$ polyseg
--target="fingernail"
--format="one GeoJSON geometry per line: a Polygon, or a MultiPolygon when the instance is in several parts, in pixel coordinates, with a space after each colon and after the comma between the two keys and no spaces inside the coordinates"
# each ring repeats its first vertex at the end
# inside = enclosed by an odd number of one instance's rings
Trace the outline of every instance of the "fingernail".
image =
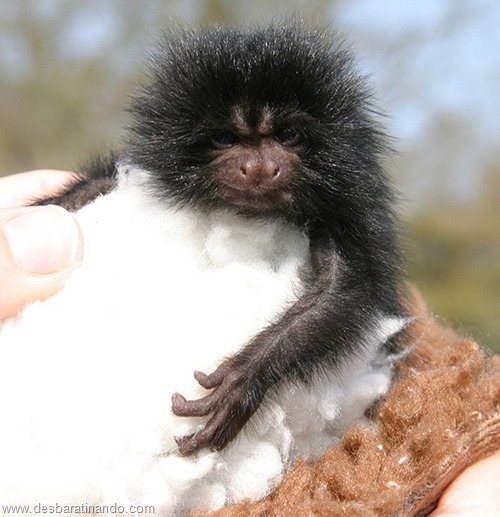
{"type": "Polygon", "coordinates": [[[5,233],[14,259],[19,268],[28,274],[43,275],[63,271],[69,268],[80,258],[81,250],[81,237],[79,228],[75,220],[67,211],[60,207],[51,205],[32,209],[12,218],[5,223],[5,233]]]}

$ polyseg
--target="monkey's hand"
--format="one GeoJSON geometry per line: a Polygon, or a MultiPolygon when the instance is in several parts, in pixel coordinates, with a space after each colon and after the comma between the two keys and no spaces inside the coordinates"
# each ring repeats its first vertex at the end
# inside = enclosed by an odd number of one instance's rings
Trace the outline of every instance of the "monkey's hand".
{"type": "Polygon", "coordinates": [[[175,393],[172,397],[172,412],[179,416],[204,416],[213,413],[205,427],[195,434],[176,438],[175,439],[181,453],[187,455],[203,447],[209,447],[215,450],[223,449],[238,433],[260,404],[263,396],[259,396],[251,386],[251,376],[243,365],[237,364],[234,360],[228,359],[221,364],[212,374],[208,375],[198,371],[194,372],[194,377],[200,385],[206,389],[213,389],[212,393],[200,399],[187,401],[180,393],[175,393]]]}

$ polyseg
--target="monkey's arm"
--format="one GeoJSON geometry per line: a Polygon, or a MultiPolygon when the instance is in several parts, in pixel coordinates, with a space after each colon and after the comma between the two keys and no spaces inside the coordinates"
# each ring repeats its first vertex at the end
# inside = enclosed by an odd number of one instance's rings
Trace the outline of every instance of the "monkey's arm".
{"type": "Polygon", "coordinates": [[[375,304],[369,304],[373,298],[373,287],[342,259],[338,253],[334,253],[330,245],[312,248],[312,254],[315,278],[302,297],[288,309],[278,322],[271,325],[256,336],[241,352],[226,360],[210,375],[195,371],[195,378],[205,389],[213,389],[212,393],[201,399],[189,401],[179,394],[174,394],[172,401],[173,412],[180,416],[201,416],[212,414],[211,418],[204,428],[196,434],[175,439],[182,453],[187,454],[206,446],[216,449],[222,449],[234,438],[259,406],[269,388],[286,378],[310,380],[314,371],[322,366],[333,367],[352,354],[366,333],[375,325],[379,312],[375,304]]]}
{"type": "Polygon", "coordinates": [[[97,156],[79,169],[83,172],[76,172],[72,181],[68,184],[63,186],[59,192],[52,196],[47,198],[35,200],[31,205],[46,205],[53,204],[61,206],[70,211],[76,211],[88,204],[100,195],[106,194],[116,186],[116,155],[108,153],[97,156]]]}

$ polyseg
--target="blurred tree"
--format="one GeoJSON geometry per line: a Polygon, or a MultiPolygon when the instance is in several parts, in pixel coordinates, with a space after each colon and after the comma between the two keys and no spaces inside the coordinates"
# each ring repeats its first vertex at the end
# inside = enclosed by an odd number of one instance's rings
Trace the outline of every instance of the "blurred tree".
{"type": "MultiPolygon", "coordinates": [[[[4,173],[37,167],[71,167],[87,149],[99,145],[117,132],[121,124],[120,112],[129,86],[126,79],[129,73],[120,68],[121,60],[113,60],[114,50],[134,37],[134,23],[121,30],[103,32],[101,22],[97,23],[93,17],[97,7],[96,2],[37,2],[33,0],[21,0],[2,5],[0,52],[0,86],[1,90],[0,143],[1,168],[4,173]],[[87,37],[91,44],[82,44],[87,37]]],[[[116,26],[127,20],[111,19],[107,22],[116,26]]]]}
{"type": "Polygon", "coordinates": [[[500,353],[500,233],[498,229],[500,218],[500,157],[493,165],[485,166],[483,190],[471,201],[448,201],[413,216],[407,224],[408,230],[407,248],[409,276],[415,280],[432,310],[457,329],[476,338],[500,353]]]}
{"type": "Polygon", "coordinates": [[[177,20],[204,21],[223,23],[238,22],[269,18],[277,13],[288,14],[307,5],[307,12],[321,19],[332,2],[322,0],[280,1],[209,0],[205,1],[159,0],[140,2],[133,0],[86,0],[53,0],[49,2],[37,0],[0,0],[0,175],[40,167],[70,168],[90,152],[117,141],[126,119],[123,109],[138,77],[146,50],[161,30],[177,20]]]}
{"type": "Polygon", "coordinates": [[[484,176],[483,163],[497,147],[490,142],[485,145],[481,140],[481,129],[474,123],[474,119],[466,110],[459,112],[436,109],[431,119],[424,125],[422,130],[411,142],[408,149],[397,160],[400,170],[405,176],[405,187],[408,199],[416,201],[413,206],[418,210],[424,205],[429,206],[441,204],[442,200],[463,201],[475,199],[480,191],[484,176]]]}
{"type": "Polygon", "coordinates": [[[297,15],[301,17],[317,23],[324,23],[333,5],[342,3],[345,0],[276,0],[272,2],[265,0],[198,0],[197,6],[201,9],[198,14],[200,19],[204,22],[228,23],[241,22],[245,23],[272,19],[289,17],[297,15]]]}

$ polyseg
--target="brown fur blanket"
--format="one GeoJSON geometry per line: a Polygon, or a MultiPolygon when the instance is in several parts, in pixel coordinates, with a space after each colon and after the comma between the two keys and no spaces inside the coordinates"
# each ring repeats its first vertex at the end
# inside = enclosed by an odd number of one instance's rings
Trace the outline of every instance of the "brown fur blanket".
{"type": "MultiPolygon", "coordinates": [[[[218,517],[240,516],[291,517],[355,515],[359,517],[370,516],[407,516],[426,515],[435,507],[442,492],[466,467],[500,449],[500,356],[492,356],[471,340],[460,337],[437,323],[422,306],[421,302],[417,302],[416,317],[410,327],[409,354],[398,365],[391,390],[384,400],[370,411],[377,425],[377,431],[354,427],[347,431],[341,442],[330,448],[321,459],[311,462],[299,460],[277,489],[257,503],[244,502],[209,514],[218,517]]],[[[207,515],[200,511],[195,515],[207,515]]]]}

